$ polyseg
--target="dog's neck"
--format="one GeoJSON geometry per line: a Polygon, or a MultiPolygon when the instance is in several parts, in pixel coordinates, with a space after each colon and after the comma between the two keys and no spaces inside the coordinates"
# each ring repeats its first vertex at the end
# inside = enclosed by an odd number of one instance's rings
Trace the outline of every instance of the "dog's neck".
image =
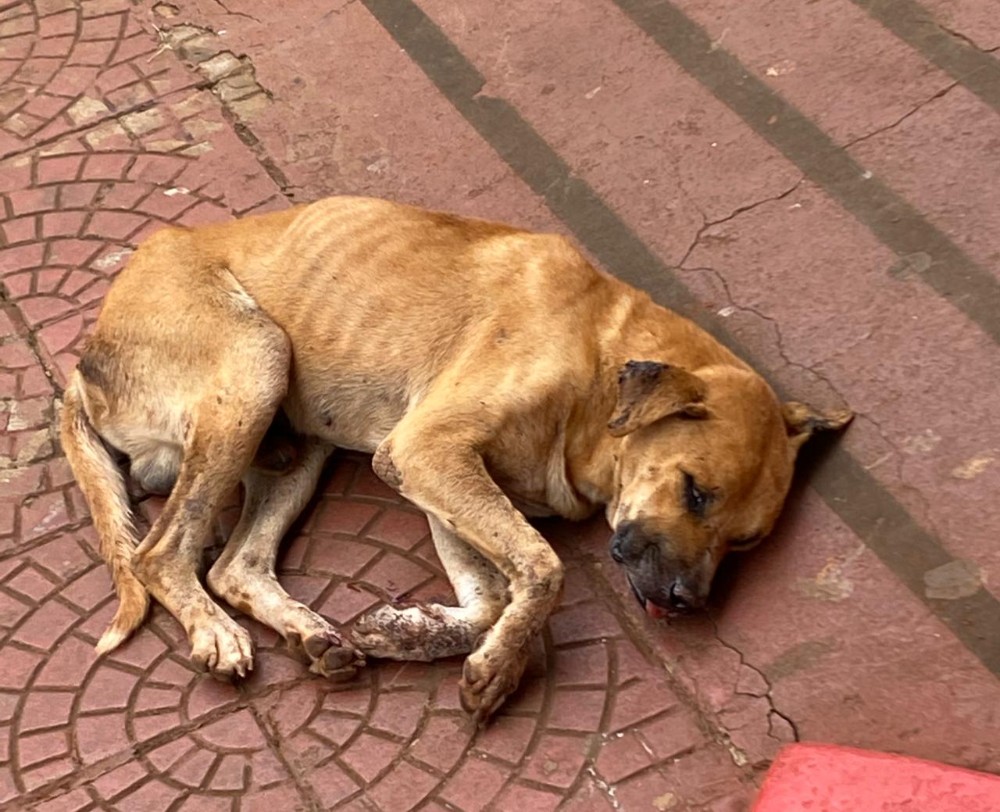
{"type": "Polygon", "coordinates": [[[748,370],[747,364],[727,349],[706,331],[692,321],[654,302],[646,293],[629,289],[621,304],[613,310],[601,334],[601,349],[611,368],[607,372],[616,386],[617,372],[626,361],[633,360],[659,361],[684,368],[692,372],[707,366],[729,365],[748,370]]]}

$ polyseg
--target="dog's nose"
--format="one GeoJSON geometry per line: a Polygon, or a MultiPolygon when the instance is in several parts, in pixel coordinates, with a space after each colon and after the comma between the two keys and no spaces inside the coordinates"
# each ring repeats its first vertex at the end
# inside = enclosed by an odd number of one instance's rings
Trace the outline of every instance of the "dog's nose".
{"type": "Polygon", "coordinates": [[[626,522],[618,527],[612,538],[610,548],[610,554],[614,561],[620,564],[624,563],[635,556],[637,539],[637,535],[635,525],[631,522],[626,522]]]}
{"type": "Polygon", "coordinates": [[[620,564],[624,563],[623,544],[622,536],[617,534],[612,539],[610,550],[610,555],[614,561],[620,564]]]}
{"type": "Polygon", "coordinates": [[[674,581],[670,588],[669,595],[669,599],[671,607],[678,610],[687,610],[695,608],[700,605],[700,601],[693,591],[688,588],[680,579],[674,581]]]}
{"type": "Polygon", "coordinates": [[[620,564],[634,564],[651,548],[652,538],[642,532],[641,528],[631,521],[618,527],[611,541],[610,554],[614,561],[620,564]]]}

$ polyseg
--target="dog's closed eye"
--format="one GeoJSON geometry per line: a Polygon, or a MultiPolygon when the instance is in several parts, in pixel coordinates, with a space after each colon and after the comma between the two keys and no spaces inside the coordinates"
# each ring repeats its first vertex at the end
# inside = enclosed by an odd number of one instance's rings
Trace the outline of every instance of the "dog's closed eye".
{"type": "Polygon", "coordinates": [[[700,518],[704,516],[707,509],[713,498],[711,492],[699,486],[692,475],[684,471],[684,500],[686,508],[688,512],[700,518]]]}
{"type": "Polygon", "coordinates": [[[763,534],[757,534],[740,539],[733,540],[729,544],[730,551],[743,552],[749,550],[758,545],[763,539],[763,534]]]}

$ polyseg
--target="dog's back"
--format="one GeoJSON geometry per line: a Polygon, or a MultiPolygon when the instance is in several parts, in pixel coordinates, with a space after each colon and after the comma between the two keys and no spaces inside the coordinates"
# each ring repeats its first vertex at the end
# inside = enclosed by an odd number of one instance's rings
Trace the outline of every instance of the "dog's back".
{"type": "Polygon", "coordinates": [[[376,199],[336,197],[299,209],[291,219],[259,222],[283,228],[270,243],[251,228],[237,235],[224,228],[195,237],[209,245],[221,246],[211,259],[223,260],[256,303],[288,336],[295,353],[286,410],[299,431],[323,436],[341,446],[371,452],[402,415],[463,352],[496,359],[495,369],[538,369],[555,360],[566,369],[587,368],[569,357],[581,347],[580,333],[595,326],[589,314],[616,297],[633,295],[621,283],[594,269],[564,237],[525,232],[505,225],[458,217],[376,199]]]}

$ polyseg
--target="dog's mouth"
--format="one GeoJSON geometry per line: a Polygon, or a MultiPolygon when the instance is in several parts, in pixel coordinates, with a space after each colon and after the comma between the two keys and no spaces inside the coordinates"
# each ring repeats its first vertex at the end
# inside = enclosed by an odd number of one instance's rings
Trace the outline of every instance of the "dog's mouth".
{"type": "Polygon", "coordinates": [[[684,613],[676,607],[665,606],[646,596],[642,592],[635,584],[631,575],[626,572],[626,578],[632,592],[639,604],[647,615],[654,619],[661,619],[684,613]]]}

